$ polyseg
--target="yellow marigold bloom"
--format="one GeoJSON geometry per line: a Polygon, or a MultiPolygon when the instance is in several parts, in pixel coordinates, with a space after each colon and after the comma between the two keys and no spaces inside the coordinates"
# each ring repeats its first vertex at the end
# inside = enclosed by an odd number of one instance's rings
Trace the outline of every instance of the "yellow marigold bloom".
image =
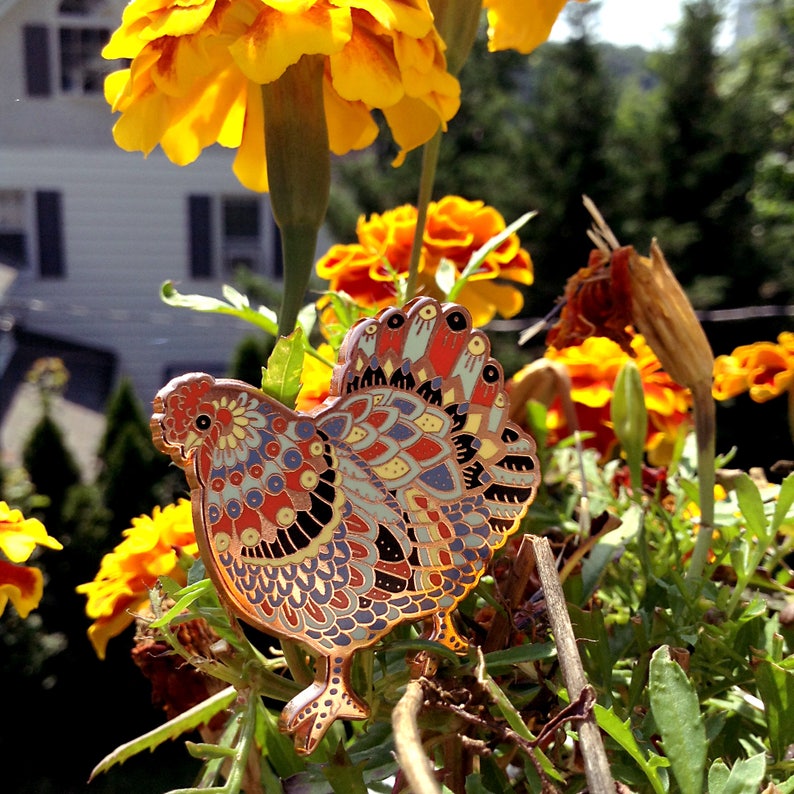
{"type": "Polygon", "coordinates": [[[43,593],[43,577],[41,571],[34,567],[18,565],[28,559],[37,545],[56,550],[62,549],[62,545],[55,539],[48,535],[44,526],[39,520],[32,518],[26,519],[18,509],[13,509],[4,501],[0,501],[0,550],[10,562],[0,559],[0,616],[4,611],[6,605],[10,599],[21,618],[26,618],[32,610],[38,606],[43,593]]]}
{"type": "Polygon", "coordinates": [[[730,354],[717,357],[714,367],[713,395],[715,399],[726,400],[748,390],[752,400],[760,403],[765,402],[790,390],[794,384],[794,333],[784,332],[779,335],[777,343],[764,341],[738,347],[730,354]]]}
{"type": "Polygon", "coordinates": [[[108,640],[122,632],[133,620],[132,613],[148,602],[148,590],[153,588],[159,576],[169,576],[183,585],[186,581],[186,573],[180,562],[181,556],[198,557],[190,501],[183,499],[162,509],[156,506],[151,516],[143,515],[132,520],[132,526],[123,532],[124,540],[102,559],[100,569],[93,581],[77,586],[77,592],[87,595],[86,614],[95,621],[87,631],[98,657],[104,659],[108,640]]]}
{"type": "Polygon", "coordinates": [[[132,58],[131,67],[112,73],[105,81],[105,96],[114,111],[122,113],[112,132],[120,148],[148,153],[159,143],[171,161],[181,165],[194,161],[203,149],[215,143],[238,150],[233,169],[242,183],[253,190],[268,190],[261,86],[273,82],[306,54],[325,58],[323,89],[330,150],[339,155],[371,144],[379,131],[370,111],[381,109],[403,153],[424,143],[458,111],[459,82],[446,71],[444,45],[435,28],[427,0],[153,0],[132,0],[123,13],[122,23],[102,53],[107,59],[132,58]]]}
{"type": "MultiPolygon", "coordinates": [[[[576,405],[580,430],[596,434],[584,444],[598,450],[604,460],[609,458],[616,444],[610,410],[615,380],[629,356],[617,343],[604,337],[590,337],[578,345],[561,349],[549,348],[545,355],[548,359],[564,364],[568,370],[572,385],[571,396],[576,405]]],[[[675,382],[662,370],[660,362],[641,335],[635,335],[631,342],[634,359],[640,373],[648,416],[648,430],[644,447],[653,466],[668,462],[682,424],[688,423],[691,406],[691,393],[675,382]]],[[[550,407],[547,420],[552,443],[569,434],[558,397],[550,407]]],[[[522,376],[520,371],[514,378],[519,382],[522,376]]]]}
{"type": "Polygon", "coordinates": [[[555,23],[567,0],[484,0],[483,4],[487,9],[489,49],[493,51],[511,49],[527,54],[547,40],[555,23]]]}
{"type": "MultiPolygon", "coordinates": [[[[348,245],[335,245],[316,263],[319,277],[329,280],[331,290],[348,293],[359,305],[378,308],[393,305],[397,293],[395,278],[406,279],[417,214],[416,207],[405,205],[383,213],[359,218],[356,231],[359,242],[348,245]]],[[[429,205],[418,273],[418,293],[443,300],[445,296],[436,282],[436,275],[442,260],[453,266],[456,278],[460,276],[473,253],[506,227],[503,216],[495,209],[481,201],[470,201],[457,196],[448,196],[429,205]]],[[[530,255],[522,247],[517,234],[513,234],[488,255],[455,299],[471,311],[474,326],[486,325],[497,313],[504,317],[514,316],[524,306],[521,291],[508,283],[528,285],[534,280],[530,255]]]]}

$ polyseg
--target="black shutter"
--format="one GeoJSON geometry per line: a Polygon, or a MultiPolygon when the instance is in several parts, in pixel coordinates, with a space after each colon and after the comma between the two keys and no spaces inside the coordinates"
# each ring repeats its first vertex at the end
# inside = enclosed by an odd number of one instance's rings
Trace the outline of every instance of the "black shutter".
{"type": "Polygon", "coordinates": [[[61,194],[56,191],[36,191],[36,215],[38,231],[39,272],[42,277],[57,278],[65,276],[65,265],[63,249],[63,236],[61,194]]]}
{"type": "Polygon", "coordinates": [[[190,273],[193,278],[212,278],[212,250],[211,197],[204,195],[190,195],[188,199],[189,213],[189,243],[190,273]]]}
{"type": "Polygon", "coordinates": [[[49,47],[49,30],[46,25],[24,25],[23,34],[26,91],[28,96],[37,97],[49,96],[52,92],[49,47]]]}

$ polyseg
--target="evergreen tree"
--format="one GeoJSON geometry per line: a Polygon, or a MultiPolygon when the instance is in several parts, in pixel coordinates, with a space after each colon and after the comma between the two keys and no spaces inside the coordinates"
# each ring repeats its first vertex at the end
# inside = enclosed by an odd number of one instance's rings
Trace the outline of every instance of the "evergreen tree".
{"type": "Polygon", "coordinates": [[[229,367],[229,377],[238,379],[257,387],[261,387],[262,381],[262,368],[266,365],[273,348],[274,342],[271,338],[257,338],[249,336],[243,339],[236,349],[229,367]]]}
{"type": "Polygon", "coordinates": [[[762,123],[758,127],[768,133],[768,145],[758,165],[751,197],[758,221],[753,230],[774,270],[765,288],[766,295],[778,301],[789,299],[794,291],[794,6],[794,0],[763,0],[756,7],[758,30],[757,39],[742,57],[742,66],[749,74],[754,85],[756,97],[763,107],[762,123]]]}
{"type": "Polygon", "coordinates": [[[31,433],[24,446],[23,453],[23,464],[37,493],[48,497],[49,505],[42,510],[44,523],[48,527],[58,523],[61,509],[69,489],[80,482],[80,470],[71,452],[66,447],[62,431],[49,414],[45,413],[31,433]]]}
{"type": "Polygon", "coordinates": [[[724,61],[717,51],[716,36],[721,18],[715,0],[696,0],[684,6],[684,12],[673,50],[658,55],[657,68],[660,80],[660,105],[655,140],[660,168],[645,181],[645,218],[648,236],[657,236],[665,253],[696,304],[703,306],[731,303],[740,305],[757,299],[759,285],[763,282],[762,263],[753,239],[754,212],[748,198],[757,163],[764,145],[764,136],[757,124],[757,107],[750,83],[733,84],[728,91],[723,85],[724,61]]]}
{"type": "Polygon", "coordinates": [[[101,467],[97,482],[103,495],[104,504],[111,514],[110,525],[113,532],[118,533],[129,525],[132,518],[151,511],[154,506],[172,500],[173,493],[180,491],[172,482],[182,479],[176,471],[171,469],[167,457],[159,453],[152,444],[150,428],[130,382],[125,378],[111,397],[106,412],[106,430],[98,451],[101,467]]]}
{"type": "Polygon", "coordinates": [[[537,84],[529,106],[530,128],[521,162],[528,171],[529,204],[540,213],[526,228],[524,236],[535,263],[536,281],[529,293],[531,305],[538,314],[545,314],[562,291],[566,278],[586,264],[592,245],[585,234],[592,221],[582,203],[583,194],[590,196],[615,229],[619,229],[622,219],[622,191],[609,152],[614,121],[615,93],[602,66],[599,51],[591,37],[591,26],[598,5],[573,6],[571,15],[572,37],[566,43],[555,46],[545,45],[539,53],[537,84]]]}

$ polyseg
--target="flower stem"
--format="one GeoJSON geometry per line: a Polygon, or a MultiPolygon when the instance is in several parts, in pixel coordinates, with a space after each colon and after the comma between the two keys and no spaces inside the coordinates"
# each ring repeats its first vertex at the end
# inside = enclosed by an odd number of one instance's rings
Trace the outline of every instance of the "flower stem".
{"type": "Polygon", "coordinates": [[[700,527],[688,570],[685,577],[687,581],[694,581],[701,577],[710,551],[714,524],[715,447],[716,422],[714,401],[712,396],[710,383],[704,382],[692,389],[698,464],[697,463],[701,521],[700,527]]]}
{"type": "Polygon", "coordinates": [[[325,218],[330,188],[330,156],[322,86],[324,65],[322,56],[304,55],[297,63],[287,68],[277,80],[262,86],[267,154],[267,171],[272,211],[282,236],[284,271],[284,294],[279,315],[279,334],[285,336],[294,330],[312,270],[319,230],[325,218]]]}
{"type": "Polygon", "coordinates": [[[416,225],[410,258],[408,275],[405,292],[405,300],[409,301],[416,295],[417,281],[428,208],[431,199],[439,157],[442,133],[440,126],[433,137],[423,145],[422,164],[419,191],[417,201],[417,214],[416,225]]]}
{"type": "MultiPolygon", "coordinates": [[[[450,74],[457,76],[467,59],[476,37],[482,8],[482,0],[431,0],[430,5],[434,16],[436,27],[447,45],[446,55],[447,67],[450,74]]],[[[409,268],[405,291],[406,302],[412,299],[416,293],[419,267],[428,206],[431,199],[438,162],[443,130],[439,127],[433,137],[424,144],[421,174],[417,204],[417,215],[416,226],[409,263],[409,268]]]]}

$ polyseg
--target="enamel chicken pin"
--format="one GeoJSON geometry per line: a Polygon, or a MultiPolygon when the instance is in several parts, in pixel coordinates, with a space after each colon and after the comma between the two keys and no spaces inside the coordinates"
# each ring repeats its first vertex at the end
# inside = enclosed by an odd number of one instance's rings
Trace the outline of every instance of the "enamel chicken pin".
{"type": "Polygon", "coordinates": [[[426,637],[460,653],[468,646],[452,624],[451,613],[476,584],[493,555],[517,527],[537,491],[540,475],[534,440],[509,420],[502,368],[492,357],[485,333],[473,329],[466,309],[423,297],[356,324],[348,333],[334,371],[329,398],[310,414],[292,411],[246,383],[193,372],[174,379],[156,395],[151,424],[155,445],[184,469],[190,486],[197,541],[207,569],[222,598],[241,619],[267,633],[299,641],[319,655],[314,683],[286,704],[281,717],[281,729],[293,735],[298,752],[311,753],[335,719],[365,719],[370,710],[350,686],[350,667],[354,651],[371,645],[401,622],[429,618],[432,627],[426,637]]]}

